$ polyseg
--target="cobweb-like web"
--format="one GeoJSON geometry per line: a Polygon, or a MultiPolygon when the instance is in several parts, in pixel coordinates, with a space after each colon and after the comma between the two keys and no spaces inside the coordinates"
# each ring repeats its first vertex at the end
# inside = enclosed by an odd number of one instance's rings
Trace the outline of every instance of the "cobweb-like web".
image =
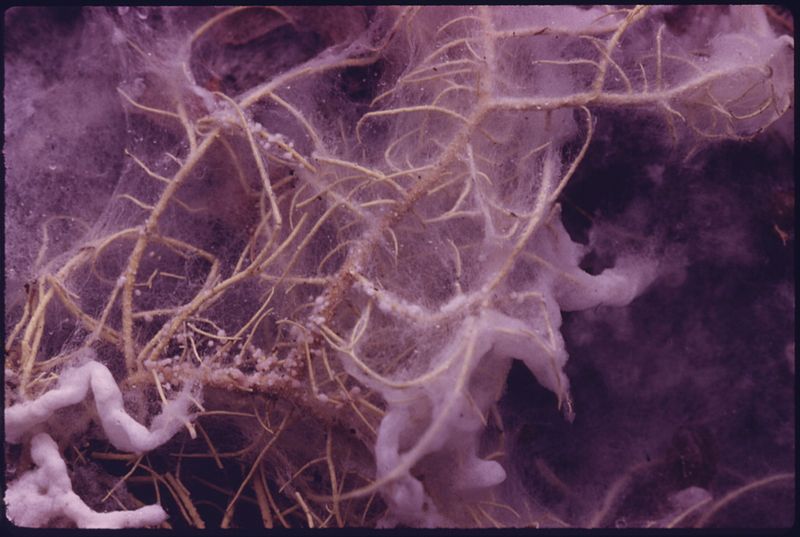
{"type": "MultiPolygon", "coordinates": [[[[686,263],[654,239],[618,249],[598,271],[584,270],[586,253],[601,251],[602,240],[593,235],[590,246],[573,241],[562,220],[565,187],[584,166],[601,119],[632,115],[686,164],[719,140],[749,141],[777,124],[793,104],[792,40],[776,32],[762,8],[733,9],[723,17],[725,31],[674,29],[669,9],[416,7],[394,8],[139,8],[62,12],[17,10],[7,13],[6,28],[52,34],[73,44],[74,56],[39,50],[41,60],[65,67],[47,78],[17,40],[7,50],[8,253],[6,405],[36,397],[52,388],[81,348],[92,347],[119,381],[130,410],[145,418],[186,384],[198,382],[206,393],[195,424],[128,475],[160,480],[187,524],[287,525],[552,525],[548,506],[515,494],[498,404],[514,360],[520,360],[570,422],[576,411],[567,374],[561,312],[625,306],[686,263]],[[174,464],[196,465],[200,501],[193,504],[174,464]]],[[[592,516],[575,516],[570,524],[604,524],[609,506],[598,501],[592,516]]],[[[77,434],[67,426],[53,434],[77,434]]]]}

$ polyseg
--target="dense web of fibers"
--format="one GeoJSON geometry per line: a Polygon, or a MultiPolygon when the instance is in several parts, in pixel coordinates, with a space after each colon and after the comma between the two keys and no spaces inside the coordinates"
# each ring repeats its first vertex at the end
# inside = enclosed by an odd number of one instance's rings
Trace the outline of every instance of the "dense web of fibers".
{"type": "MultiPolygon", "coordinates": [[[[773,505],[787,506],[785,488],[795,478],[781,462],[767,476],[757,467],[737,481],[699,478],[711,452],[700,425],[680,429],[665,457],[637,465],[633,447],[622,455],[630,464],[606,464],[577,479],[555,461],[528,450],[527,429],[546,447],[548,430],[537,425],[556,409],[577,437],[604,424],[581,418],[581,401],[612,384],[642,401],[657,393],[681,394],[677,376],[645,389],[644,368],[660,364],[633,342],[639,361],[621,367],[603,341],[603,319],[620,340],[643,342],[671,321],[642,323],[629,317],[689,284],[712,248],[719,262],[745,266],[758,256],[747,242],[751,211],[727,182],[719,186],[710,172],[724,150],[755,147],[771,156],[775,180],[761,189],[783,201],[767,232],[792,246],[793,197],[786,202],[784,163],[791,160],[794,44],[784,14],[765,7],[431,7],[319,7],[13,9],[6,13],[6,410],[7,508],[12,522],[26,526],[463,526],[642,525],[724,525],[724,510],[751,490],[779,491],[773,505]],[[116,477],[108,489],[93,492],[76,485],[85,474],[116,477]],[[714,200],[730,196],[729,215],[701,227],[724,211],[714,200]],[[607,375],[593,387],[584,378],[595,369],[607,375]],[[567,349],[590,347],[594,348],[569,361],[567,349]],[[663,477],[677,463],[684,478],[663,477]],[[35,485],[54,475],[59,487],[35,485]]],[[[794,373],[791,328],[775,337],[785,351],[761,370],[782,387],[794,373]]],[[[793,278],[778,273],[763,293],[780,312],[792,310],[793,278]]],[[[772,448],[783,445],[792,419],[780,419],[772,448]]],[[[578,451],[571,464],[585,469],[589,456],[578,451]]],[[[689,375],[693,363],[675,359],[689,375]]]]}

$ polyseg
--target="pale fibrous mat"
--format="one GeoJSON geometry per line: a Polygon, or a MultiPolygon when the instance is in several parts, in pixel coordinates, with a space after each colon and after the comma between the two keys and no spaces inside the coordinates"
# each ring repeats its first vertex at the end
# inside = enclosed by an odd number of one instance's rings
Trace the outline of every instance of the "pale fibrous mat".
{"type": "MultiPolygon", "coordinates": [[[[601,524],[611,499],[586,519],[560,520],[531,498],[513,492],[507,476],[502,422],[496,410],[513,358],[523,362],[569,421],[575,413],[564,366],[568,358],[560,331],[562,313],[607,305],[624,307],[657,281],[664,262],[648,252],[621,255],[613,266],[594,276],[578,267],[586,249],[572,240],[562,224],[559,197],[591,146],[599,110],[651,114],[686,161],[720,139],[754,139],[788,111],[793,97],[793,40],[774,31],[763,7],[733,8],[719,33],[708,28],[693,42],[664,23],[669,8],[483,7],[408,7],[325,10],[280,7],[86,10],[87,23],[107,33],[109,50],[126,68],[116,92],[128,126],[122,169],[106,208],[95,222],[78,220],[69,250],[53,256],[47,228],[63,214],[43,222],[24,307],[6,330],[6,407],[24,418],[14,441],[27,446],[35,429],[51,454],[54,436],[65,461],[127,461],[99,511],[126,510],[157,502],[167,509],[166,525],[209,526],[209,512],[223,528],[261,523],[266,527],[422,526],[491,527],[601,524]],[[176,421],[155,442],[113,441],[99,393],[112,373],[125,402],[119,418],[145,424],[180,398],[176,421]],[[53,401],[73,385],[58,379],[82,366],[87,371],[80,397],[61,403],[25,407],[53,390],[53,401]],[[70,336],[51,342],[52,326],[66,318],[76,325],[70,336]],[[284,39],[266,55],[254,46],[284,39]]],[[[716,500],[697,492],[698,499],[662,521],[664,526],[710,519],[716,500]]],[[[37,470],[23,453],[14,479],[37,470]]]]}

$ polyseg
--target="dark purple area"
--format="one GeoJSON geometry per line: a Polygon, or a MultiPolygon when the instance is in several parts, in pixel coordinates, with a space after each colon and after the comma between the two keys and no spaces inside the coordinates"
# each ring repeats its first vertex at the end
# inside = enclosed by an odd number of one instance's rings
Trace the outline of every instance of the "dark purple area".
{"type": "MultiPolygon", "coordinates": [[[[541,388],[521,363],[515,363],[509,377],[503,415],[516,433],[515,456],[528,490],[566,519],[580,518],[596,508],[605,485],[630,468],[637,468],[603,525],[623,521],[636,527],[668,511],[667,496],[692,485],[709,489],[716,497],[757,478],[792,471],[796,464],[794,347],[795,283],[793,156],[780,137],[767,135],[752,144],[728,142],[705,150],[702,166],[677,163],[655,135],[627,139],[620,134],[633,128],[625,118],[611,116],[590,151],[587,161],[563,195],[565,225],[575,239],[587,243],[588,213],[597,222],[611,222],[640,239],[610,238],[628,245],[652,245],[658,252],[673,251],[687,257],[683,283],[660,281],[630,305],[623,317],[614,307],[564,314],[564,332],[570,357],[566,370],[571,381],[577,419],[569,425],[553,406],[553,395],[541,388]],[[664,164],[664,184],[654,185],[643,175],[645,166],[664,164]],[[537,460],[543,461],[570,488],[569,492],[547,481],[537,460]],[[633,217],[626,212],[633,202],[640,207],[633,217]],[[789,236],[785,244],[775,226],[789,236]]],[[[736,527],[786,527],[794,524],[794,497],[788,486],[753,492],[719,512],[712,525],[736,527]]],[[[596,273],[613,263],[613,253],[603,244],[584,258],[585,269],[596,273]]]]}

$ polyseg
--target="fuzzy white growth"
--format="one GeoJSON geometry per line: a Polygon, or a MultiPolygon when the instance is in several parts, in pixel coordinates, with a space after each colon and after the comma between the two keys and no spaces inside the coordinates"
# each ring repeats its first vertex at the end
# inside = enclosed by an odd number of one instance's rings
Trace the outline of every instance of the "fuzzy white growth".
{"type": "Polygon", "coordinates": [[[8,486],[5,496],[8,518],[14,524],[25,527],[44,527],[55,517],[65,517],[75,522],[79,528],[103,528],[113,529],[159,525],[167,519],[167,514],[160,505],[151,505],[130,511],[120,511],[101,513],[92,510],[72,489],[65,462],[60,455],[55,441],[45,433],[40,433],[33,437],[31,444],[31,458],[38,468],[28,472],[8,486]]]}
{"type": "Polygon", "coordinates": [[[409,471],[423,456],[439,451],[455,453],[453,460],[461,461],[431,479],[445,479],[456,491],[495,486],[505,480],[506,472],[498,462],[479,459],[477,455],[482,416],[500,393],[513,357],[522,358],[543,386],[561,395],[568,391],[568,382],[561,369],[566,361],[566,353],[554,353],[531,346],[530,329],[521,322],[489,309],[478,316],[467,319],[450,344],[442,350],[436,363],[449,363],[445,371],[411,390],[383,390],[389,409],[381,424],[376,445],[376,457],[379,479],[396,479],[384,488],[384,496],[391,508],[391,522],[414,523],[428,527],[440,524],[440,516],[432,506],[426,510],[421,507],[428,501],[421,483],[411,476],[409,471]],[[409,450],[401,454],[400,446],[418,435],[419,441],[409,450]],[[426,405],[430,405],[432,418],[427,424],[419,423],[426,405]]]}
{"type": "Polygon", "coordinates": [[[572,241],[560,220],[560,208],[556,207],[551,223],[547,231],[550,235],[549,240],[543,240],[540,244],[539,255],[560,270],[552,273],[547,278],[561,310],[566,311],[576,311],[588,309],[601,305],[625,307],[638,296],[654,281],[658,274],[658,264],[654,261],[635,256],[620,257],[613,268],[606,269],[599,275],[590,275],[578,267],[580,261],[585,252],[581,245],[572,241]]]}
{"type": "MultiPolygon", "coordinates": [[[[104,431],[110,442],[119,450],[138,453],[149,451],[161,445],[171,438],[190,417],[189,410],[192,401],[186,389],[174,400],[165,405],[161,414],[154,418],[149,430],[125,412],[121,393],[110,371],[102,364],[92,360],[79,367],[67,370],[61,374],[58,387],[44,394],[35,400],[21,403],[5,409],[5,433],[7,442],[18,443],[27,432],[37,425],[47,421],[56,410],[81,402],[87,395],[88,389],[92,390],[97,411],[104,431]]],[[[87,354],[94,358],[94,351],[86,350],[87,354]]]]}
{"type": "MultiPolygon", "coordinates": [[[[562,311],[630,304],[664,269],[651,259],[616,254],[615,266],[596,276],[579,269],[587,248],[573,242],[561,223],[557,201],[585,158],[597,124],[633,111],[664,123],[677,154],[693,139],[747,139],[777,121],[793,104],[793,40],[775,36],[763,7],[733,10],[718,24],[687,25],[674,35],[662,8],[388,8],[333,17],[273,8],[240,13],[242,8],[196,12],[143,10],[111,19],[105,10],[86,10],[86,44],[64,59],[94,62],[100,28],[126,61],[99,63],[88,90],[80,76],[51,89],[26,53],[10,59],[12,119],[7,135],[17,171],[12,196],[25,200],[7,220],[13,224],[13,288],[31,269],[38,279],[36,312],[27,307],[7,346],[20,345],[20,394],[30,391],[32,372],[47,374],[57,361],[39,365],[43,330],[55,311],[44,298],[60,299],[85,325],[105,302],[94,337],[122,341],[129,382],[142,366],[167,392],[184,377],[215,386],[284,397],[308,411],[323,405],[342,411],[336,428],[360,421],[375,433],[374,415],[383,415],[373,447],[371,435],[356,435],[377,462],[376,479],[359,489],[334,484],[350,470],[327,449],[333,497],[308,507],[297,494],[310,525],[330,513],[342,525],[341,501],[380,493],[389,509],[382,523],[421,526],[470,523],[464,507],[481,496],[497,504],[492,488],[506,479],[506,470],[483,451],[488,412],[501,395],[513,360],[521,360],[571,417],[566,348],[560,332],[562,311]],[[49,242],[74,244],[72,258],[55,259],[45,243],[37,254],[32,214],[53,217],[29,179],[71,169],[70,177],[97,177],[119,167],[101,155],[118,155],[123,146],[135,165],[123,166],[113,197],[99,217],[92,204],[74,203],[76,220],[93,225],[91,235],[49,242]],[[116,135],[87,139],[100,160],[88,158],[74,133],[96,133],[107,118],[119,118],[118,92],[125,110],[142,121],[112,121],[116,135]],[[134,249],[99,258],[99,251],[135,239],[134,249]],[[341,395],[316,383],[324,373],[341,385],[341,395]],[[125,265],[110,294],[100,274],[119,274],[119,261],[125,265]],[[210,173],[221,178],[199,188],[183,186],[210,173]],[[197,359],[169,358],[176,343],[197,359]],[[341,70],[350,66],[364,69],[360,83],[341,70]],[[187,324],[202,313],[211,333],[187,324]],[[262,49],[250,63],[236,59],[252,47],[262,49]],[[84,114],[86,91],[98,96],[90,114],[84,114]],[[342,377],[330,349],[335,349],[350,378],[342,377]],[[101,89],[129,79],[108,98],[101,89]],[[161,129],[163,121],[174,122],[179,134],[161,129]],[[96,284],[75,281],[89,271],[96,284]]],[[[101,426],[115,448],[140,453],[159,447],[191,419],[187,387],[147,428],[126,413],[115,378],[91,356],[63,372],[55,390],[5,410],[7,440],[25,443],[46,427],[57,428],[58,410],[84,401],[91,388],[101,426]]],[[[110,180],[82,181],[69,200],[105,199],[110,180]]],[[[261,478],[274,480],[305,456],[281,439],[285,466],[261,478]]],[[[654,184],[667,184],[672,167],[644,155],[654,184]]],[[[14,504],[17,520],[26,517],[21,499],[14,504]]],[[[375,511],[371,498],[360,523],[375,511]]],[[[231,522],[232,502],[222,524],[231,522]]],[[[47,347],[62,343],[54,334],[47,347]]]]}
{"type": "Polygon", "coordinates": [[[636,257],[621,257],[615,266],[597,275],[590,275],[578,267],[586,248],[571,240],[560,219],[560,209],[556,204],[545,224],[534,237],[531,245],[538,268],[537,276],[527,291],[509,294],[513,301],[526,296],[539,296],[544,313],[524,318],[510,316],[490,304],[487,290],[480,289],[470,294],[458,293],[436,312],[426,310],[384,290],[377,290],[366,278],[359,276],[359,289],[374,301],[382,312],[422,324],[460,317],[459,328],[431,361],[428,372],[411,380],[385,377],[374,372],[359,358],[362,339],[366,340],[371,309],[367,307],[355,326],[349,343],[338,347],[348,372],[384,397],[388,408],[379,429],[375,450],[378,483],[390,509],[382,525],[407,524],[426,527],[442,525],[448,516],[439,512],[420,481],[410,471],[426,457],[439,457],[433,467],[426,468],[425,485],[438,486],[457,494],[471,490],[492,487],[504,481],[507,473],[499,463],[478,457],[479,439],[489,408],[500,396],[513,359],[522,360],[541,385],[555,394],[568,419],[572,418],[568,379],[563,370],[568,358],[560,328],[562,311],[585,309],[599,305],[622,306],[628,304],[651,284],[658,274],[656,262],[636,257]],[[469,313],[480,303],[480,313],[469,313]],[[541,324],[549,326],[550,330],[542,330],[541,324]]]}

